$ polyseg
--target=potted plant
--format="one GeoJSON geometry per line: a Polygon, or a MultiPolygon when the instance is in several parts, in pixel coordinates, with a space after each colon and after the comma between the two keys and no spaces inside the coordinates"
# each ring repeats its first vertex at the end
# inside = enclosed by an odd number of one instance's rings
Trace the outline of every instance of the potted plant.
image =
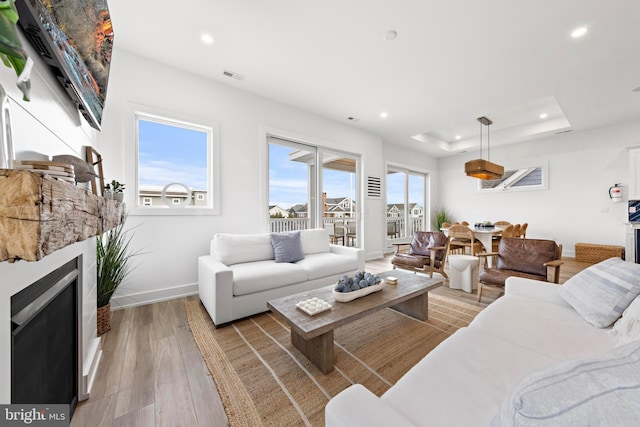
{"type": "Polygon", "coordinates": [[[442,224],[446,222],[453,223],[453,219],[451,215],[446,208],[439,208],[434,211],[432,222],[433,230],[438,231],[442,228],[442,224]]]}
{"type": "Polygon", "coordinates": [[[4,1],[0,3],[0,59],[6,66],[14,69],[17,76],[17,86],[23,92],[23,101],[29,101],[30,87],[30,76],[33,66],[33,61],[28,56],[21,43],[16,26],[19,16],[13,1],[4,1]]]}
{"type": "Polygon", "coordinates": [[[131,240],[133,236],[130,230],[124,230],[124,222],[103,234],[98,236],[96,245],[97,253],[97,332],[99,336],[110,330],[110,301],[112,296],[127,275],[132,270],[131,259],[134,256],[139,255],[139,252],[132,252],[131,247],[131,240]]]}
{"type": "Polygon", "coordinates": [[[115,180],[112,180],[110,184],[106,184],[108,185],[104,188],[110,188],[110,189],[113,194],[113,199],[118,201],[121,202],[123,201],[123,196],[124,196],[123,192],[125,188],[125,184],[123,184],[115,180]]]}

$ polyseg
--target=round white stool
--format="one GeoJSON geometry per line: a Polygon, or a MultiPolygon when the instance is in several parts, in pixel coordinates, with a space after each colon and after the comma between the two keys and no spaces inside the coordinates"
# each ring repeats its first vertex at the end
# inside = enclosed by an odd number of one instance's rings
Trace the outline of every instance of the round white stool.
{"type": "Polygon", "coordinates": [[[450,269],[449,287],[452,289],[461,289],[471,294],[477,288],[479,279],[479,258],[471,255],[450,255],[448,258],[450,269]]]}

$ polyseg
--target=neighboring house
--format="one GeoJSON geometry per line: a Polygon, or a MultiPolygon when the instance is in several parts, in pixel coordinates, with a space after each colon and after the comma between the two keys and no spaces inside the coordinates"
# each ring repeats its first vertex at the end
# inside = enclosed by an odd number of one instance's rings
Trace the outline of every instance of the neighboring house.
{"type": "MultiPolygon", "coordinates": [[[[402,218],[404,215],[404,204],[387,204],[387,218],[402,218]]],[[[423,215],[424,211],[423,207],[416,203],[410,203],[409,206],[410,217],[419,217],[423,215]]]]}
{"type": "Polygon", "coordinates": [[[334,217],[338,218],[351,217],[355,214],[356,204],[350,197],[328,198],[324,197],[324,209],[323,209],[325,217],[334,217]]]}
{"type": "Polygon", "coordinates": [[[289,218],[307,218],[308,216],[308,209],[307,204],[296,204],[289,209],[289,218]]]}
{"type": "Polygon", "coordinates": [[[289,218],[290,213],[289,211],[282,208],[277,205],[270,205],[269,208],[269,216],[272,218],[289,218]]]}
{"type": "MultiPolygon", "coordinates": [[[[143,186],[139,188],[138,197],[140,206],[163,206],[164,204],[162,200],[162,187],[156,186],[143,186]]],[[[167,191],[165,197],[168,202],[176,205],[184,203],[188,197],[188,193],[178,186],[179,189],[175,190],[167,191]]],[[[207,194],[206,190],[199,190],[191,189],[192,198],[188,205],[191,206],[207,206],[207,194]]]]}

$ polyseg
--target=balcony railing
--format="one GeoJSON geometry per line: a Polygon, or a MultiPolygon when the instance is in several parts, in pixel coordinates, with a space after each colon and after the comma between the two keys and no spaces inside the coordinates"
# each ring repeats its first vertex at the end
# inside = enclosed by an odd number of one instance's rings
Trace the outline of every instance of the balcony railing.
{"type": "MultiPolygon", "coordinates": [[[[425,230],[422,217],[410,217],[409,222],[409,232],[405,234],[406,226],[404,218],[387,218],[387,238],[397,238],[407,236],[412,236],[415,231],[425,230]],[[389,233],[391,229],[395,230],[394,234],[389,233]]],[[[270,232],[285,232],[309,229],[309,218],[270,218],[269,223],[270,232]]],[[[352,218],[346,218],[324,217],[322,220],[325,228],[329,228],[336,222],[344,225],[344,221],[353,220],[352,218]]]]}

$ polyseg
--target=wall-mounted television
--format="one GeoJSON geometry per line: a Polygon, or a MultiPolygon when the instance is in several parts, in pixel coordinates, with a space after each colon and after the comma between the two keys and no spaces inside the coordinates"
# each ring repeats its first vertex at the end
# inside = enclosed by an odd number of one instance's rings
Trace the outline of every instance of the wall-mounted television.
{"type": "Polygon", "coordinates": [[[92,127],[100,130],[107,88],[113,41],[113,30],[106,0],[15,0],[20,17],[18,22],[26,37],[48,65],[55,76],[78,107],[80,112],[92,127]]]}

